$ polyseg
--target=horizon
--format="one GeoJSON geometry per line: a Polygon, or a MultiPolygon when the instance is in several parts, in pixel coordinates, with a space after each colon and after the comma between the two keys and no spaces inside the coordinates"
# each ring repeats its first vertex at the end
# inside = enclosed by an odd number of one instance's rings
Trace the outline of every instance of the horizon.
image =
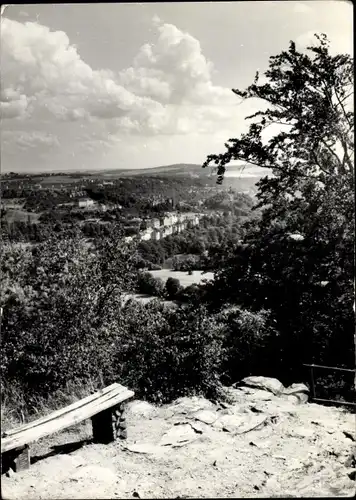
{"type": "Polygon", "coordinates": [[[1,26],[1,172],[33,173],[70,172],[146,169],[175,164],[203,164],[208,154],[221,152],[227,139],[238,136],[246,130],[245,117],[261,108],[261,104],[247,101],[242,104],[230,89],[248,87],[258,69],[262,74],[268,67],[269,57],[287,48],[291,38],[301,50],[311,43],[313,33],[326,33],[330,41],[332,53],[353,53],[352,3],[340,1],[308,0],[304,1],[229,2],[158,4],[78,4],[10,5],[2,9],[1,26]]]}

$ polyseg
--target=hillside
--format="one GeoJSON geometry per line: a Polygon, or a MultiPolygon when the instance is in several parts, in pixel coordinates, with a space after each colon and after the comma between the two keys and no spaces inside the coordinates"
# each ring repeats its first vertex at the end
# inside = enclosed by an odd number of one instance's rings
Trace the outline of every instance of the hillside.
{"type": "MultiPolygon", "coordinates": [[[[203,179],[209,184],[216,186],[216,176],[210,167],[203,169],[200,164],[174,164],[170,165],[140,169],[123,169],[96,171],[95,174],[107,178],[129,177],[136,176],[181,177],[187,177],[199,179],[203,179]]],[[[225,189],[231,187],[238,190],[247,192],[253,196],[258,190],[255,185],[262,175],[267,174],[262,169],[258,172],[247,167],[242,173],[241,166],[233,165],[227,166],[227,174],[222,185],[225,189]]]]}
{"type": "Polygon", "coordinates": [[[53,499],[86,498],[200,498],[293,497],[316,496],[323,497],[352,496],[355,490],[355,457],[354,452],[355,416],[342,409],[301,402],[297,394],[276,396],[270,391],[247,387],[229,388],[229,403],[214,403],[199,397],[181,398],[171,404],[159,407],[137,400],[128,404],[127,419],[129,427],[127,440],[108,445],[90,444],[91,431],[89,423],[38,442],[33,448],[36,462],[30,470],[3,478],[2,485],[3,498],[53,499]]]}

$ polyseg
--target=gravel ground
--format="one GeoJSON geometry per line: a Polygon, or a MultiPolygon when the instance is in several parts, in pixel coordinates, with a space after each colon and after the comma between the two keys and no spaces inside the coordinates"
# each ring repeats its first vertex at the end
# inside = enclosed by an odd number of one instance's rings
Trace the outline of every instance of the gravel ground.
{"type": "Polygon", "coordinates": [[[156,407],[138,400],[129,403],[127,411],[128,439],[108,445],[92,444],[90,422],[36,442],[30,449],[34,462],[29,470],[2,477],[2,499],[27,499],[174,498],[311,497],[353,496],[355,492],[355,415],[338,408],[306,403],[301,405],[291,398],[278,397],[267,391],[246,388],[230,389],[231,404],[216,405],[202,398],[181,398],[171,405],[156,407]]]}

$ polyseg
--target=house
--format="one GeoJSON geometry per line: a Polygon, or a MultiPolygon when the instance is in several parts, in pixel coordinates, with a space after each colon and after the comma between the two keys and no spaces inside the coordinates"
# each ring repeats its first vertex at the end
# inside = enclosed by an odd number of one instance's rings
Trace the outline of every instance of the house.
{"type": "Polygon", "coordinates": [[[152,239],[156,241],[157,241],[161,239],[161,234],[159,230],[157,229],[155,229],[152,233],[152,239]]]}
{"type": "Polygon", "coordinates": [[[79,199],[78,204],[79,208],[86,208],[94,205],[94,201],[93,200],[88,198],[85,198],[80,200],[79,199]]]}

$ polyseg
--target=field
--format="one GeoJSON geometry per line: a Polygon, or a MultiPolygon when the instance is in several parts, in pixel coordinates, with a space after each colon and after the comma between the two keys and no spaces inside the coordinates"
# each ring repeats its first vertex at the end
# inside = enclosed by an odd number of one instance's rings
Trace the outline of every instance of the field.
{"type": "Polygon", "coordinates": [[[161,270],[155,270],[150,272],[153,276],[157,278],[161,278],[164,284],[170,276],[179,280],[182,286],[186,287],[192,284],[199,284],[205,279],[209,280],[213,279],[213,272],[208,272],[204,273],[201,271],[196,270],[190,275],[186,272],[163,269],[161,270]]]}
{"type": "Polygon", "coordinates": [[[29,212],[23,210],[19,210],[15,209],[16,210],[8,210],[8,211],[3,218],[7,220],[7,222],[27,222],[29,219],[31,223],[38,223],[39,221],[40,214],[29,212]]]}
{"type": "Polygon", "coordinates": [[[61,175],[58,175],[54,176],[44,177],[37,181],[39,182],[39,183],[44,185],[49,184],[49,185],[56,184],[70,184],[76,182],[78,182],[84,179],[83,177],[76,177],[61,175]]]}

